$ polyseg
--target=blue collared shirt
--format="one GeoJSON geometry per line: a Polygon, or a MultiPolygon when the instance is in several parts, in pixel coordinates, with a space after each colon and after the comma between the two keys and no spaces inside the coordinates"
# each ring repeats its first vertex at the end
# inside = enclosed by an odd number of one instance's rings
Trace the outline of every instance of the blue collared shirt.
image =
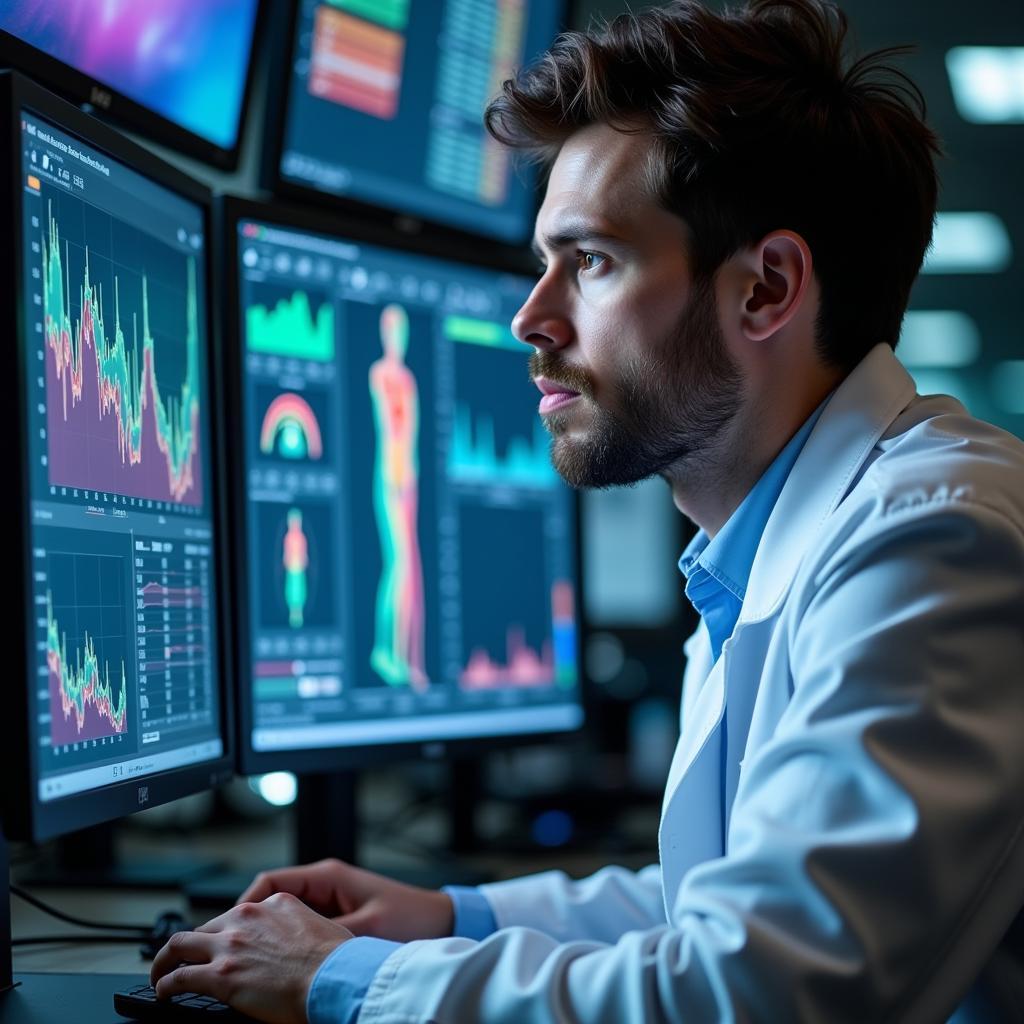
{"type": "Polygon", "coordinates": [[[714,660],[718,659],[724,642],[731,636],[739,617],[754,559],[768,520],[786,481],[807,439],[824,408],[824,401],[784,447],[713,539],[703,530],[698,531],[679,560],[679,569],[686,578],[686,596],[700,616],[709,636],[714,660]]]}

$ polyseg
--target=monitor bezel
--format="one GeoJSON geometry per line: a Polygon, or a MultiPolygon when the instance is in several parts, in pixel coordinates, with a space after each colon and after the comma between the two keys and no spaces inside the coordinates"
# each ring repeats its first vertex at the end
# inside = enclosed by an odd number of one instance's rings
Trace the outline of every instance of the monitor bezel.
{"type": "MultiPolygon", "coordinates": [[[[587,726],[589,698],[582,665],[582,570],[579,496],[571,491],[574,529],[573,556],[578,679],[575,703],[581,710],[581,723],[574,729],[556,728],[544,731],[451,738],[432,738],[340,746],[262,751],[252,749],[251,653],[248,617],[239,606],[235,624],[236,647],[234,653],[238,684],[236,748],[240,773],[248,775],[274,771],[290,771],[300,775],[356,770],[417,756],[434,760],[473,755],[500,748],[544,743],[578,737],[587,726]]],[[[224,392],[231,434],[241,438],[244,423],[243,352],[238,263],[238,223],[247,219],[465,265],[470,265],[521,276],[531,276],[533,259],[520,249],[509,259],[505,254],[487,253],[470,263],[465,254],[465,244],[435,236],[412,241],[407,235],[376,225],[287,204],[222,196],[216,201],[224,271],[224,358],[227,386],[224,392]]],[[[248,594],[247,537],[249,528],[244,459],[241,454],[229,464],[230,515],[235,528],[231,535],[232,581],[237,594],[248,594]]]]}
{"type": "MultiPolygon", "coordinates": [[[[3,830],[8,838],[40,841],[216,786],[230,778],[233,770],[234,696],[231,680],[233,646],[227,597],[228,571],[222,447],[224,435],[221,404],[211,399],[221,391],[222,373],[219,357],[219,318],[215,298],[212,199],[209,190],[102,123],[15,72],[0,72],[0,111],[6,120],[7,158],[0,161],[0,236],[9,240],[0,250],[0,303],[11,311],[16,340],[17,373],[5,375],[3,413],[9,437],[25,437],[28,411],[22,394],[28,354],[25,338],[26,312],[21,284],[23,245],[21,205],[21,111],[27,109],[113,159],[201,207],[207,232],[206,289],[207,378],[211,400],[207,423],[211,434],[211,482],[218,600],[214,610],[221,640],[217,655],[223,755],[200,763],[153,774],[46,802],[38,800],[35,753],[29,742],[31,703],[28,685],[9,689],[7,712],[0,723],[1,761],[6,781],[0,796],[3,830]]],[[[31,521],[29,513],[29,459],[24,446],[18,445],[16,473],[19,498],[15,524],[20,540],[12,554],[12,568],[21,582],[22,601],[12,601],[19,647],[15,665],[23,681],[36,667],[29,655],[29,628],[32,624],[31,521]]]]}
{"type": "MultiPolygon", "coordinates": [[[[446,239],[454,244],[485,240],[499,249],[499,259],[514,260],[517,252],[530,238],[530,224],[519,239],[509,240],[485,231],[474,232],[431,217],[364,199],[341,195],[287,179],[280,172],[294,81],[293,68],[296,32],[299,23],[301,0],[291,3],[290,15],[278,45],[283,52],[278,54],[277,64],[284,72],[283,86],[275,98],[268,97],[264,137],[267,142],[263,149],[260,170],[260,184],[282,201],[327,206],[341,216],[354,215],[371,224],[394,230],[418,239],[446,239]]],[[[558,32],[565,31],[571,0],[550,0],[558,6],[558,32]]],[[[540,179],[535,174],[533,212],[539,206],[540,179]]]]}
{"type": "Polygon", "coordinates": [[[0,29],[0,66],[20,72],[86,111],[161,145],[225,171],[233,171],[238,167],[248,116],[258,54],[262,52],[270,0],[256,0],[253,30],[245,73],[234,144],[229,147],[222,146],[166,117],[121,92],[116,88],[58,59],[7,31],[0,29]]]}

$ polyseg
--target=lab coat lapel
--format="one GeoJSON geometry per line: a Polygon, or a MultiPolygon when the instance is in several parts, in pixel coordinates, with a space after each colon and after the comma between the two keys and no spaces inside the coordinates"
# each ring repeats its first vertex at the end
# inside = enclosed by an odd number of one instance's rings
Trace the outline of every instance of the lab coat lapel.
{"type": "MultiPolygon", "coordinates": [[[[720,658],[700,683],[695,695],[687,704],[682,725],[682,732],[673,757],[665,793],[664,810],[673,791],[682,779],[712,732],[720,722],[724,703],[724,660],[720,658]]],[[[690,681],[688,672],[688,686],[690,681]]]]}
{"type": "Polygon", "coordinates": [[[757,623],[738,625],[723,654],[728,659],[725,681],[725,718],[728,752],[722,759],[725,773],[721,790],[723,798],[724,842],[728,847],[728,825],[753,717],[755,704],[761,691],[766,658],[777,616],[757,623]]]}
{"type": "Polygon", "coordinates": [[[665,794],[659,840],[660,856],[667,913],[671,913],[669,895],[674,893],[685,872],[695,865],[723,854],[722,785],[722,721],[725,704],[726,655],[724,653],[714,665],[687,710],[683,730],[671,765],[665,794]]]}
{"type": "Polygon", "coordinates": [[[794,467],[766,527],[754,561],[739,623],[714,666],[707,670],[711,650],[705,636],[695,636],[687,646],[688,666],[684,693],[682,731],[670,769],[663,805],[659,842],[665,904],[670,921],[676,891],[686,872],[699,863],[724,854],[726,819],[739,779],[739,752],[745,746],[756,703],[764,685],[788,685],[788,680],[763,679],[763,664],[778,613],[805,552],[814,541],[829,514],[838,506],[880,437],[915,395],[914,383],[886,344],[877,345],[841,384],[823,412],[794,467]],[[723,779],[722,723],[725,715],[728,689],[728,741],[733,754],[723,779]]]}

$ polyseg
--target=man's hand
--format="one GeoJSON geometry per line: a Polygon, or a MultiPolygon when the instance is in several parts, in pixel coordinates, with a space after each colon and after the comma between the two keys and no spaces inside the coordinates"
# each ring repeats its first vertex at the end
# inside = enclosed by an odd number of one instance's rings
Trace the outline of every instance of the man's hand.
{"type": "Polygon", "coordinates": [[[403,884],[330,858],[313,864],[260,873],[241,897],[239,902],[258,902],[276,893],[291,893],[313,909],[358,935],[368,935],[402,942],[451,936],[453,927],[453,908],[451,900],[443,893],[403,884]]]}
{"type": "Polygon", "coordinates": [[[280,893],[258,904],[244,903],[192,932],[175,933],[154,959],[150,978],[160,998],[168,998],[182,992],[195,992],[211,996],[269,1024],[306,1024],[306,1001],[312,980],[323,961],[337,946],[353,937],[351,931],[320,915],[289,894],[280,893]]]}

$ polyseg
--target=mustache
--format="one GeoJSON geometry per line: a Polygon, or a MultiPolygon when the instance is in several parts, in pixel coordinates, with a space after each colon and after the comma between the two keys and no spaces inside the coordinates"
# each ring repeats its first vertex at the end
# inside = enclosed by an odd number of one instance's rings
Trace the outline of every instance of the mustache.
{"type": "Polygon", "coordinates": [[[529,357],[529,371],[531,380],[543,377],[554,383],[565,387],[588,397],[592,397],[593,389],[589,376],[580,368],[564,363],[551,353],[544,351],[536,351],[529,357]]]}

